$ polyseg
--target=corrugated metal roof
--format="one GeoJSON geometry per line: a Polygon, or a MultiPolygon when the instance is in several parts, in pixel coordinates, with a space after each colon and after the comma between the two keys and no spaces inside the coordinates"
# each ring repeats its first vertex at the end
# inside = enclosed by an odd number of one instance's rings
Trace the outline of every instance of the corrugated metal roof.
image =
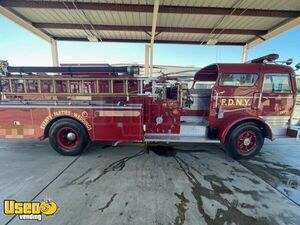
{"type": "MultiPolygon", "coordinates": [[[[184,1],[180,0],[160,0],[160,7],[182,6],[183,10],[186,7],[208,7],[212,9],[230,9],[230,13],[205,13],[205,11],[201,13],[190,12],[175,13],[171,11],[165,11],[158,14],[157,26],[165,30],[155,36],[157,41],[174,42],[189,42],[202,43],[207,41],[211,38],[217,38],[219,43],[240,44],[244,44],[256,37],[255,31],[266,33],[276,27],[289,21],[291,18],[283,16],[259,16],[255,15],[255,11],[250,15],[241,15],[249,12],[249,10],[275,10],[294,12],[300,14],[300,0],[294,0],[285,1],[279,0],[188,0],[184,1]],[[173,32],[171,28],[192,28],[186,32],[175,30],[173,32]],[[238,33],[237,29],[240,30],[253,30],[253,33],[245,34],[238,33]],[[244,9],[239,15],[231,15],[238,9],[244,9]],[[191,29],[200,28],[199,32],[191,29]],[[222,29],[216,33],[215,29],[222,29]]],[[[63,1],[53,0],[33,0],[32,2],[42,3],[49,2],[60,4],[60,7],[49,8],[32,6],[32,4],[15,5],[10,7],[4,7],[33,24],[41,24],[39,29],[56,39],[86,39],[88,34],[93,34],[103,40],[107,40],[132,41],[150,41],[150,30],[148,28],[152,26],[152,11],[147,10],[135,11],[122,9],[121,4],[132,5],[152,6],[155,0],[67,0],[63,1]],[[107,3],[117,7],[119,10],[112,9],[101,10],[101,7],[89,8],[88,9],[77,7],[80,3],[107,3]],[[137,26],[136,30],[117,29],[112,27],[110,31],[108,26],[130,26],[132,27],[137,26]],[[94,25],[105,25],[106,29],[93,29],[94,25]],[[63,28],[63,25],[70,25],[80,25],[74,28],[63,28]]],[[[5,2],[15,2],[13,1],[0,1],[0,6],[5,2]]]]}
{"type": "MultiPolygon", "coordinates": [[[[269,9],[292,10],[299,10],[299,0],[243,0],[239,2],[239,7],[243,8],[264,9],[269,9]]],[[[214,7],[230,7],[235,4],[238,0],[160,0],[160,5],[186,6],[193,6],[214,7]]],[[[76,0],[76,2],[99,3],[106,3],[127,4],[148,4],[153,5],[154,1],[155,0],[99,0],[76,0]]],[[[43,0],[46,1],[51,1],[55,2],[59,0],[43,0]]],[[[65,0],[71,2],[73,0],[65,0]]],[[[40,0],[32,0],[35,1],[42,1],[40,0]]]]}
{"type": "Polygon", "coordinates": [[[113,12],[109,12],[105,11],[101,12],[92,10],[85,11],[86,17],[82,12],[77,10],[59,9],[36,9],[20,8],[16,8],[15,11],[26,18],[30,21],[36,23],[44,22],[51,23],[81,23],[85,24],[89,22],[93,24],[117,25],[137,25],[152,26],[152,13],[145,13],[113,12]]]}

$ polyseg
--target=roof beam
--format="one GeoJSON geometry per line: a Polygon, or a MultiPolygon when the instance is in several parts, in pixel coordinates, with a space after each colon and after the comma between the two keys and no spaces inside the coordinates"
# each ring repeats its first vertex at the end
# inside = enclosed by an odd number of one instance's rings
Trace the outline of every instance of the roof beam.
{"type": "Polygon", "coordinates": [[[270,30],[267,34],[260,36],[256,37],[258,38],[253,39],[247,43],[248,48],[254,47],[255,46],[261,43],[278,35],[283,33],[284,32],[297,26],[300,25],[300,17],[298,17],[298,18],[290,20],[289,22],[286,22],[277,27],[270,30]]]}
{"type": "MultiPolygon", "coordinates": [[[[77,30],[92,29],[106,31],[127,31],[148,32],[152,31],[152,26],[133,26],[113,25],[83,24],[84,25],[79,24],[61,23],[33,23],[33,26],[40,29],[79,29],[77,30]]],[[[160,27],[156,27],[156,32],[162,32],[183,33],[187,33],[218,34],[222,34],[245,35],[250,35],[261,36],[267,34],[267,30],[260,30],[238,29],[217,29],[203,28],[181,27],[164,27],[158,26],[160,27]]]]}
{"type": "MultiPolygon", "coordinates": [[[[217,15],[227,15],[244,16],[267,17],[275,17],[292,18],[296,18],[300,16],[300,10],[279,10],[259,9],[255,9],[239,8],[233,11],[232,8],[216,7],[205,7],[183,6],[161,5],[159,8],[159,13],[187,14],[217,15]]],[[[76,8],[83,10],[113,11],[132,12],[140,12],[153,13],[153,5],[130,4],[108,3],[76,2],[76,8]]],[[[41,1],[1,0],[0,3],[3,7],[26,8],[58,9],[66,9],[66,5],[70,9],[75,9],[73,3],[69,1],[41,1]]]]}
{"type": "Polygon", "coordinates": [[[51,44],[53,42],[53,38],[49,36],[40,30],[33,26],[32,25],[32,24],[26,21],[9,10],[1,6],[0,7],[0,14],[4,16],[10,20],[24,28],[41,38],[45,40],[51,44]]]}
{"type": "MultiPolygon", "coordinates": [[[[155,43],[166,44],[183,44],[196,45],[200,45],[202,42],[203,41],[198,41],[172,40],[155,40],[155,43]]],[[[102,42],[118,42],[137,43],[149,43],[150,40],[148,39],[102,39],[102,42]]],[[[55,37],[54,39],[58,40],[59,41],[88,41],[88,39],[86,38],[81,38],[63,37],[55,37]]],[[[241,42],[219,42],[215,45],[220,45],[239,46],[243,46],[247,43],[241,42]]],[[[203,42],[204,45],[206,42],[203,42]]]]}

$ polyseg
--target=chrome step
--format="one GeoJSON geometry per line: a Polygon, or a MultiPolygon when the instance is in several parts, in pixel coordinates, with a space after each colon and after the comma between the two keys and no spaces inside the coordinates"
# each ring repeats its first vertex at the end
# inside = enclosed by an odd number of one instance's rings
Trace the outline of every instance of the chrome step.
{"type": "Polygon", "coordinates": [[[200,136],[187,136],[176,134],[158,134],[146,133],[144,137],[144,141],[147,142],[179,142],[198,143],[220,143],[220,141],[218,140],[213,140],[206,137],[200,136]]]}
{"type": "Polygon", "coordinates": [[[198,123],[193,123],[187,122],[189,123],[181,123],[180,128],[180,135],[185,136],[191,136],[206,137],[207,135],[207,126],[202,125],[198,123]]]}

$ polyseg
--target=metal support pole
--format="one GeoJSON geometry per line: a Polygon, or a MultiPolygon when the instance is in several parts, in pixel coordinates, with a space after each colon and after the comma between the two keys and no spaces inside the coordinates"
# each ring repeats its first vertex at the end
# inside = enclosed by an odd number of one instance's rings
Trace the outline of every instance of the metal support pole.
{"type": "Polygon", "coordinates": [[[148,77],[149,77],[150,69],[149,64],[150,66],[150,57],[149,59],[150,55],[150,48],[151,48],[150,44],[146,44],[145,47],[145,76],[148,77]]]}
{"type": "Polygon", "coordinates": [[[249,49],[248,44],[247,44],[243,46],[242,53],[241,62],[244,63],[247,61],[247,57],[248,49],[248,47],[249,49]]]}
{"type": "Polygon", "coordinates": [[[150,77],[152,77],[153,69],[153,50],[154,42],[156,34],[156,30],[157,22],[159,7],[160,0],[155,0],[154,2],[153,13],[152,24],[151,39],[150,46],[151,44],[150,55],[150,77]]]}
{"type": "Polygon", "coordinates": [[[152,44],[151,43],[150,50],[150,77],[152,77],[153,73],[153,49],[154,45],[152,44]]]}
{"type": "Polygon", "coordinates": [[[57,66],[59,66],[58,53],[57,43],[56,40],[52,39],[51,42],[51,46],[52,58],[52,62],[53,66],[59,67],[57,66]]]}

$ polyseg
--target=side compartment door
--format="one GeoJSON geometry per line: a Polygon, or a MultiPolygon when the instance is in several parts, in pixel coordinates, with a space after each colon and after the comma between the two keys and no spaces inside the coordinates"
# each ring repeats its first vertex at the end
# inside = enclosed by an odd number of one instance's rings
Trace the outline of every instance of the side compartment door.
{"type": "Polygon", "coordinates": [[[24,106],[12,108],[7,107],[1,107],[0,110],[0,122],[1,120],[0,128],[0,138],[17,139],[23,139],[29,138],[29,139],[34,137],[34,129],[33,125],[31,109],[28,107],[24,106]]]}
{"type": "Polygon", "coordinates": [[[129,107],[123,106],[117,107],[118,106],[111,108],[103,108],[95,109],[93,113],[94,136],[96,140],[113,140],[111,141],[120,140],[143,140],[144,133],[143,130],[143,110],[142,106],[129,107]]]}
{"type": "Polygon", "coordinates": [[[259,105],[259,116],[265,119],[272,128],[275,135],[285,135],[292,112],[294,104],[294,93],[293,95],[289,74],[284,74],[268,73],[264,75],[264,79],[263,88],[259,105]]]}

